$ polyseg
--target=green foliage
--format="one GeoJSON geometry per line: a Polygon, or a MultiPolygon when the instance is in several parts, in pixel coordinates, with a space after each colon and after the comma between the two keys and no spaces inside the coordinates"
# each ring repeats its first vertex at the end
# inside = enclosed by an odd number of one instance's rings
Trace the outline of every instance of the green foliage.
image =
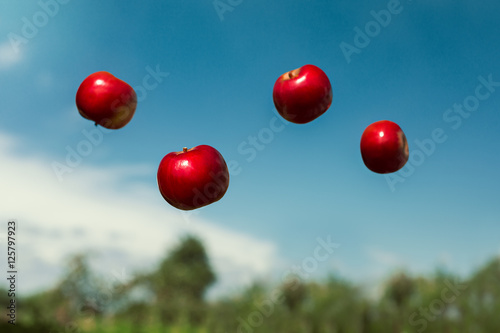
{"type": "MultiPolygon", "coordinates": [[[[91,332],[112,333],[170,332],[175,333],[276,332],[299,333],[348,333],[473,332],[500,332],[500,258],[495,258],[466,280],[441,270],[430,276],[411,276],[404,272],[392,275],[385,283],[380,298],[368,297],[361,287],[332,275],[324,281],[304,281],[298,276],[291,276],[281,284],[271,285],[261,282],[255,283],[239,294],[212,302],[207,302],[204,297],[206,290],[216,279],[202,243],[196,238],[186,237],[150,272],[138,274],[131,281],[112,290],[111,297],[101,298],[107,287],[90,269],[85,256],[79,255],[69,260],[66,275],[55,288],[23,299],[19,311],[23,322],[16,327],[16,332],[77,333],[91,332]]],[[[8,331],[8,327],[1,323],[0,332],[8,331]]]]}
{"type": "Polygon", "coordinates": [[[215,282],[215,275],[210,267],[204,247],[198,239],[191,237],[186,237],[181,243],[160,265],[159,269],[149,276],[153,291],[158,295],[169,297],[180,295],[197,301],[201,301],[208,286],[215,282]]]}
{"type": "MultiPolygon", "coordinates": [[[[215,282],[215,275],[211,267],[203,245],[198,239],[190,236],[182,240],[180,244],[161,262],[156,270],[150,273],[137,276],[131,284],[130,289],[142,288],[146,294],[152,295],[150,305],[154,310],[148,311],[142,316],[133,316],[134,322],[141,325],[144,318],[155,318],[165,324],[184,323],[201,323],[206,311],[206,305],[203,300],[204,294],[209,286],[215,282]]],[[[144,310],[144,306],[139,304],[130,304],[132,308],[144,310]]],[[[121,313],[127,316],[131,309],[127,309],[121,313]]]]}

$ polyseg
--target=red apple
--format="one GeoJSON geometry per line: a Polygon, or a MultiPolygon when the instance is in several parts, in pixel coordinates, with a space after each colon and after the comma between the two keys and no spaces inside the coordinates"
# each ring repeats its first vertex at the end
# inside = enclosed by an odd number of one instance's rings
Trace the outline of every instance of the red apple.
{"type": "Polygon", "coordinates": [[[275,83],[273,91],[273,98],[275,106],[280,115],[287,120],[294,123],[301,124],[307,123],[317,118],[327,111],[331,104],[332,100],[332,89],[331,84],[326,74],[319,68],[313,65],[306,65],[288,72],[280,76],[275,83]]]}
{"type": "Polygon", "coordinates": [[[109,129],[119,129],[126,125],[132,118],[136,109],[137,103],[137,97],[133,88],[128,84],[109,73],[104,71],[100,71],[92,74],[85,79],[80,85],[76,95],[76,103],[79,113],[85,118],[94,121],[96,125],[100,125],[109,129]]]}
{"type": "Polygon", "coordinates": [[[383,174],[395,172],[402,168],[407,162],[409,155],[408,143],[405,135],[401,128],[395,123],[387,120],[383,120],[371,124],[366,128],[362,135],[360,144],[362,159],[367,168],[374,172],[383,174]]]}
{"type": "Polygon", "coordinates": [[[184,210],[191,210],[205,206],[220,200],[226,192],[229,185],[229,172],[225,161],[223,157],[217,150],[210,146],[206,145],[201,145],[190,149],[185,148],[180,152],[172,152],[166,155],[161,161],[158,169],[157,180],[160,192],[165,200],[174,207],[184,210]]]}

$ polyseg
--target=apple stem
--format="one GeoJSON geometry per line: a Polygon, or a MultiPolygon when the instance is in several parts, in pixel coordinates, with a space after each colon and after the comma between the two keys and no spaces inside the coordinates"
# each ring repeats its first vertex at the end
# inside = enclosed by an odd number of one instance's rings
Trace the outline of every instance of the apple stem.
{"type": "Polygon", "coordinates": [[[188,147],[183,147],[183,152],[186,153],[188,149],[186,148],[188,147]]]}
{"type": "Polygon", "coordinates": [[[289,72],[288,74],[290,80],[291,78],[292,80],[293,76],[292,72],[289,72]]]}
{"type": "Polygon", "coordinates": [[[95,121],[95,127],[99,126],[98,125],[97,121],[96,123],[95,121]]]}

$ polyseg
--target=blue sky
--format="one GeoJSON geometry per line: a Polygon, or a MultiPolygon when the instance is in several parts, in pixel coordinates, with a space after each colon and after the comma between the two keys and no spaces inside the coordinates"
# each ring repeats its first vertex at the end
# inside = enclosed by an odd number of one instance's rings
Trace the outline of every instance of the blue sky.
{"type": "Polygon", "coordinates": [[[278,278],[282,272],[312,255],[319,238],[329,236],[341,246],[310,275],[320,277],[330,271],[358,282],[382,279],[399,266],[416,273],[433,271],[439,264],[463,275],[499,253],[500,209],[498,205],[500,125],[499,3],[495,1],[354,1],[220,1],[232,9],[222,12],[210,1],[92,1],[42,2],[20,5],[10,2],[0,3],[0,84],[1,220],[16,218],[20,226],[19,245],[27,292],[48,286],[62,273],[64,258],[77,251],[96,251],[96,266],[103,271],[149,269],[187,231],[203,237],[221,278],[220,292],[238,287],[257,277],[278,278]],[[79,84],[90,73],[106,70],[140,90],[151,70],[163,73],[155,88],[141,95],[134,119],[124,128],[116,131],[102,130],[102,141],[60,182],[52,168],[53,161],[64,163],[69,150],[87,140],[83,131],[95,131],[93,124],[78,114],[74,100],[79,84]],[[236,166],[225,198],[192,214],[184,214],[165,203],[156,188],[156,169],[164,154],[202,144],[212,145],[236,166]],[[287,124],[268,138],[270,124],[278,119],[272,100],[273,83],[281,74],[306,64],[318,65],[329,76],[333,87],[333,105],[323,116],[306,125],[287,124]],[[408,165],[391,179],[371,172],[362,164],[358,143],[365,126],[384,118],[398,123],[407,135],[411,157],[408,165]],[[437,129],[441,139],[428,154],[414,142],[429,142],[437,129]],[[366,29],[372,27],[367,45],[356,45],[357,31],[366,29]],[[474,110],[458,118],[453,106],[465,103],[474,110]],[[251,147],[251,136],[263,141],[254,156],[243,151],[251,147]],[[384,27],[374,21],[382,10],[391,14],[384,27]],[[357,52],[346,56],[341,45],[357,46],[357,52]],[[39,273],[36,281],[27,276],[39,273]],[[36,31],[25,27],[34,23],[36,31]]]}

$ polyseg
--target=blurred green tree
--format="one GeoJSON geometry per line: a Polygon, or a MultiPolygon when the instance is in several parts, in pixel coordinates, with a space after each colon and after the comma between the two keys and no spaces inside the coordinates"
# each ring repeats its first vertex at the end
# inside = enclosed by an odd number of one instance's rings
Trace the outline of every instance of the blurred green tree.
{"type": "Polygon", "coordinates": [[[204,247],[199,239],[192,236],[186,236],[177,247],[173,249],[159,265],[157,269],[151,273],[137,276],[132,283],[133,287],[143,286],[147,288],[154,297],[151,304],[156,310],[161,321],[165,323],[184,322],[195,323],[199,323],[203,320],[206,309],[206,305],[204,301],[204,296],[207,288],[215,282],[216,278],[210,264],[204,247]]]}

